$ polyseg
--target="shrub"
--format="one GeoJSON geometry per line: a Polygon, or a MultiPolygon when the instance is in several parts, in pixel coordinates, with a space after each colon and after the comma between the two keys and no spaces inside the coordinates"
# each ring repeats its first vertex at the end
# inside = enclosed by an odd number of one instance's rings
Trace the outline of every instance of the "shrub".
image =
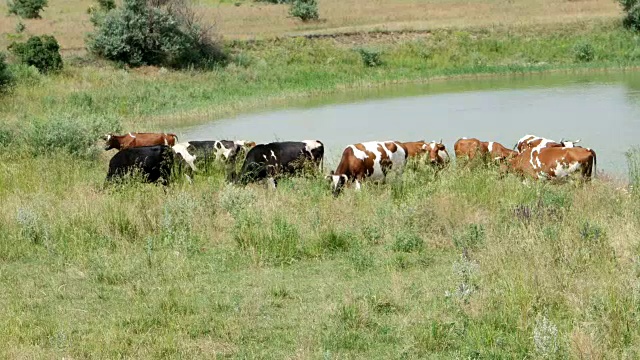
{"type": "Polygon", "coordinates": [[[199,24],[199,19],[184,0],[171,0],[165,5],[166,1],[148,3],[144,0],[125,0],[122,7],[92,17],[92,21],[96,27],[96,31],[88,37],[88,47],[93,53],[103,58],[132,66],[151,65],[167,66],[176,68],[187,67],[206,68],[227,60],[220,47],[213,39],[211,27],[204,27],[199,24]]]}
{"type": "Polygon", "coordinates": [[[15,56],[19,58],[20,62],[27,65],[31,65],[37,68],[40,72],[45,73],[55,71],[62,69],[63,65],[62,59],[59,50],[59,45],[56,39],[52,36],[46,35],[40,36],[33,36],[24,43],[19,43],[15,42],[10,45],[9,49],[15,56]]]}
{"type": "Polygon", "coordinates": [[[9,70],[8,66],[5,60],[6,58],[5,53],[0,53],[0,94],[1,94],[9,90],[9,88],[13,85],[14,81],[14,77],[9,70]]]}
{"type": "Polygon", "coordinates": [[[97,0],[99,6],[102,11],[108,11],[112,10],[116,8],[115,0],[97,0]]]}
{"type": "Polygon", "coordinates": [[[24,32],[26,28],[25,24],[21,21],[17,23],[15,29],[16,33],[18,33],[19,34],[24,32]]]}
{"type": "Polygon", "coordinates": [[[392,250],[398,252],[404,252],[408,253],[422,250],[424,246],[424,242],[419,235],[412,231],[404,230],[398,232],[395,242],[392,246],[392,250]]]}
{"type": "Polygon", "coordinates": [[[364,65],[368,67],[376,67],[382,65],[383,63],[381,59],[381,52],[377,50],[361,48],[357,50],[360,55],[364,65]]]}
{"type": "Polygon", "coordinates": [[[618,0],[621,5],[622,5],[625,16],[623,20],[623,25],[627,28],[636,31],[640,31],[640,4],[638,0],[618,0]]]}
{"type": "Polygon", "coordinates": [[[40,18],[40,11],[49,4],[46,0],[14,0],[8,2],[8,9],[10,14],[14,14],[23,18],[32,19],[40,18]]]}
{"type": "Polygon", "coordinates": [[[57,118],[38,120],[34,121],[26,133],[26,141],[30,146],[34,154],[45,154],[52,151],[61,150],[75,156],[87,158],[96,156],[101,150],[96,145],[97,140],[102,135],[108,132],[120,130],[120,124],[116,119],[100,117],[90,118],[57,117],[57,118]]]}
{"type": "Polygon", "coordinates": [[[573,49],[574,55],[575,60],[579,62],[592,62],[595,58],[595,51],[593,47],[590,43],[586,42],[580,42],[575,45],[573,49]]]}
{"type": "Polygon", "coordinates": [[[289,14],[294,17],[298,18],[305,22],[312,20],[317,20],[319,17],[317,0],[293,0],[290,7],[289,14]]]}

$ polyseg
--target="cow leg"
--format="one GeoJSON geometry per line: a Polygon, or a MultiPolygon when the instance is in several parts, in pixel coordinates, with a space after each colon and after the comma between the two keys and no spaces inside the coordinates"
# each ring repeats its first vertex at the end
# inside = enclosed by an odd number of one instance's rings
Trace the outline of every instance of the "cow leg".
{"type": "Polygon", "coordinates": [[[276,166],[272,165],[268,165],[267,168],[267,181],[268,187],[269,187],[275,190],[277,186],[277,182],[276,178],[278,172],[276,166]]]}
{"type": "Polygon", "coordinates": [[[184,174],[186,179],[188,180],[186,181],[190,184],[193,184],[193,180],[192,179],[188,174],[184,174]]]}
{"type": "Polygon", "coordinates": [[[362,190],[361,189],[361,183],[360,179],[356,179],[355,182],[355,189],[358,191],[362,190]]]}

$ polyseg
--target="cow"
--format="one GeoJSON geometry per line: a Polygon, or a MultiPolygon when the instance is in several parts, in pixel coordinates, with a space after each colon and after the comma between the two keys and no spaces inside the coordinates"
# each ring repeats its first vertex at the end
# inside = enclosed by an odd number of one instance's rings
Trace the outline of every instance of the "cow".
{"type": "Polygon", "coordinates": [[[179,161],[177,162],[178,172],[184,174],[189,183],[192,183],[193,174],[198,171],[195,163],[198,156],[189,151],[189,143],[179,143],[172,146],[172,149],[179,161]],[[184,172],[186,163],[186,172],[184,172]]]}
{"type": "Polygon", "coordinates": [[[159,133],[130,133],[123,135],[106,134],[102,139],[106,141],[105,150],[115,149],[120,150],[137,147],[146,146],[163,145],[170,146],[174,146],[178,139],[175,134],[159,133]]]}
{"type": "Polygon", "coordinates": [[[595,176],[597,161],[596,152],[591,149],[580,147],[547,147],[541,148],[537,147],[533,149],[526,149],[516,157],[510,159],[509,164],[510,169],[522,175],[527,175],[537,179],[555,179],[567,177],[574,173],[579,172],[583,179],[588,180],[595,176]]]}
{"type": "Polygon", "coordinates": [[[187,142],[189,151],[200,156],[203,159],[208,161],[210,160],[219,159],[227,161],[235,161],[238,154],[243,150],[247,151],[256,146],[256,143],[251,141],[237,140],[221,140],[217,141],[191,141],[187,142]]]}
{"type": "Polygon", "coordinates": [[[336,170],[332,172],[327,178],[331,180],[332,184],[333,195],[337,197],[347,182],[355,181],[356,190],[361,190],[361,182],[366,178],[376,181],[383,181],[390,170],[395,170],[401,172],[407,161],[409,151],[403,143],[395,141],[372,141],[349,145],[345,148],[336,170]]]}
{"type": "Polygon", "coordinates": [[[110,160],[108,172],[106,180],[108,182],[139,170],[145,181],[151,183],[159,181],[165,186],[169,184],[172,169],[174,162],[174,152],[171,147],[164,145],[137,147],[124,149],[115,154],[110,160]]]}
{"type": "Polygon", "coordinates": [[[539,147],[541,148],[550,147],[565,147],[570,148],[575,147],[575,144],[579,143],[580,139],[573,141],[564,141],[564,138],[559,142],[529,134],[522,137],[513,148],[519,153],[521,153],[527,149],[539,147]]]}
{"type": "Polygon", "coordinates": [[[428,157],[431,164],[439,165],[443,165],[449,160],[449,156],[445,146],[443,145],[441,139],[439,142],[433,141],[429,143],[423,140],[419,141],[409,142],[402,143],[407,151],[407,156],[411,158],[412,157],[420,157],[428,153],[428,157]]]}
{"type": "Polygon", "coordinates": [[[463,137],[454,143],[454,150],[457,158],[466,157],[470,160],[474,159],[476,156],[489,157],[493,160],[498,161],[502,161],[506,159],[517,155],[516,151],[508,149],[498,142],[489,141],[489,142],[479,140],[475,138],[465,138],[463,137]]]}
{"type": "Polygon", "coordinates": [[[277,186],[277,178],[283,175],[294,175],[303,170],[308,163],[312,164],[314,168],[320,170],[323,162],[324,154],[324,146],[322,142],[317,140],[305,140],[298,142],[289,141],[287,142],[276,142],[256,145],[248,152],[240,172],[239,178],[234,179],[244,185],[265,179],[269,180],[274,188],[277,186]]]}

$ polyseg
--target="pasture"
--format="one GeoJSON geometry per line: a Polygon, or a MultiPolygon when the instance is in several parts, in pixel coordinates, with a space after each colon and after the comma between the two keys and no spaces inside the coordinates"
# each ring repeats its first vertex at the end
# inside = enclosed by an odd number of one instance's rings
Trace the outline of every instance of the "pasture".
{"type": "MultiPolygon", "coordinates": [[[[449,78],[533,74],[550,71],[573,73],[637,68],[640,63],[637,35],[620,27],[618,4],[609,0],[460,1],[456,0],[320,0],[320,21],[304,24],[287,17],[287,6],[241,1],[196,1],[205,21],[217,24],[230,63],[209,71],[177,71],[154,67],[129,68],[105,62],[85,53],[84,38],[90,27],[87,0],[50,0],[41,20],[24,20],[25,33],[16,33],[17,18],[1,16],[0,48],[34,34],[54,34],[61,43],[65,64],[63,71],[46,76],[9,58],[17,86],[0,98],[0,331],[0,357],[14,359],[39,358],[271,358],[320,359],[367,358],[438,359],[461,358],[636,358],[640,356],[639,180],[640,154],[629,152],[629,184],[602,175],[588,184],[527,182],[488,166],[450,166],[437,173],[430,167],[412,162],[402,176],[391,176],[385,184],[365,183],[360,193],[349,188],[335,199],[328,181],[321,176],[283,180],[275,192],[259,184],[240,187],[227,184],[222,167],[194,179],[193,185],[179,180],[167,188],[132,181],[104,188],[110,153],[104,152],[98,139],[108,131],[171,131],[241,113],[287,106],[320,95],[395,84],[441,81],[449,78]],[[363,65],[362,51],[379,54],[382,63],[374,68],[363,65]],[[289,35],[329,34],[315,39],[289,35]]],[[[407,140],[440,135],[428,132],[407,140]]]]}
{"type": "Polygon", "coordinates": [[[258,185],[242,188],[226,185],[223,173],[214,170],[212,176],[198,177],[193,185],[176,183],[165,192],[158,186],[132,183],[104,190],[105,161],[79,161],[63,154],[9,161],[5,152],[0,180],[4,211],[0,214],[0,256],[2,263],[1,355],[8,358],[115,357],[150,358],[397,358],[553,357],[632,358],[638,355],[638,264],[639,198],[614,182],[599,178],[586,185],[534,183],[523,184],[517,177],[501,177],[495,168],[453,166],[437,174],[429,167],[414,164],[400,177],[393,177],[384,185],[365,184],[361,193],[347,188],[339,198],[333,198],[328,182],[321,178],[283,180],[275,192],[258,185]]]}

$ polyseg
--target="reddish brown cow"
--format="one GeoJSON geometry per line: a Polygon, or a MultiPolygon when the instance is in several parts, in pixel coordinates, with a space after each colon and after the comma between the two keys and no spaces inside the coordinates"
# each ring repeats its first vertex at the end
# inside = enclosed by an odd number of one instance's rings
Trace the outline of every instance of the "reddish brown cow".
{"type": "Polygon", "coordinates": [[[490,156],[492,160],[501,161],[517,155],[517,152],[506,148],[501,144],[497,142],[483,142],[475,138],[460,138],[454,145],[454,150],[457,157],[468,157],[468,159],[473,159],[477,156],[485,157],[486,156],[490,156]]]}
{"type": "Polygon", "coordinates": [[[429,161],[433,164],[437,164],[441,165],[449,160],[449,156],[445,146],[442,144],[442,140],[439,142],[431,141],[433,142],[428,143],[423,140],[419,141],[409,142],[400,143],[406,148],[408,157],[419,157],[424,155],[428,153],[429,161]]]}
{"type": "Polygon", "coordinates": [[[349,181],[355,181],[356,185],[356,189],[360,189],[362,180],[369,178],[373,180],[384,180],[387,174],[391,169],[401,171],[406,163],[408,152],[407,148],[401,143],[394,141],[388,141],[382,142],[372,141],[347,146],[343,152],[341,160],[335,172],[333,170],[329,177],[332,181],[334,195],[338,195],[345,184],[349,181]]]}
{"type": "Polygon", "coordinates": [[[527,149],[523,152],[510,160],[509,165],[512,170],[522,175],[527,175],[537,179],[564,178],[576,172],[580,172],[582,178],[588,180],[595,175],[597,160],[595,151],[591,149],[579,147],[567,148],[569,147],[548,147],[539,149],[527,149]]]}
{"type": "Polygon", "coordinates": [[[127,133],[129,134],[121,135],[108,134],[103,137],[106,143],[105,150],[116,149],[120,150],[130,148],[146,146],[162,145],[173,146],[176,144],[178,138],[175,134],[159,133],[127,133]]]}

